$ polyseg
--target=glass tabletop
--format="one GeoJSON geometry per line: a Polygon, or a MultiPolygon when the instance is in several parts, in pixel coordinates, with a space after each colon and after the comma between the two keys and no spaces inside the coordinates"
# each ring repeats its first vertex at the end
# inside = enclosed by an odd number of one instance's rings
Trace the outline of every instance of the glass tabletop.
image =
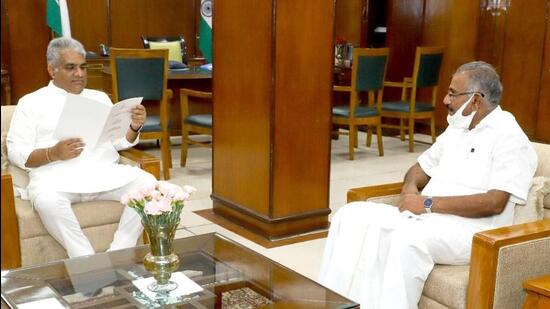
{"type": "Polygon", "coordinates": [[[2,305],[14,308],[111,308],[156,308],[161,307],[197,309],[204,308],[359,308],[358,304],[352,302],[309,279],[255,252],[218,234],[213,233],[174,240],[174,247],[180,259],[180,265],[176,273],[184,275],[200,286],[203,290],[189,294],[151,295],[138,288],[137,282],[150,279],[151,275],[142,265],[143,257],[150,251],[147,245],[128,249],[63,260],[39,266],[16,269],[3,274],[1,281],[2,305]]]}

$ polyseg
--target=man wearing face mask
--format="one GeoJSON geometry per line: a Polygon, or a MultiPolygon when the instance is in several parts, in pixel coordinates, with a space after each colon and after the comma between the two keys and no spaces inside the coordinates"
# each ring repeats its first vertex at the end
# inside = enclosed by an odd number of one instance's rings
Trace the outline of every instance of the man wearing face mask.
{"type": "Polygon", "coordinates": [[[425,281],[435,264],[465,265],[469,263],[473,235],[478,232],[512,224],[515,203],[524,203],[537,165],[537,157],[528,139],[511,114],[502,110],[499,105],[502,89],[499,77],[492,65],[478,61],[461,65],[454,74],[447,94],[443,102],[448,110],[448,127],[432,146],[418,158],[418,162],[407,171],[397,207],[389,205],[369,202],[353,202],[342,207],[333,217],[322,262],[319,281],[328,287],[360,303],[362,308],[417,308],[425,281]]]}

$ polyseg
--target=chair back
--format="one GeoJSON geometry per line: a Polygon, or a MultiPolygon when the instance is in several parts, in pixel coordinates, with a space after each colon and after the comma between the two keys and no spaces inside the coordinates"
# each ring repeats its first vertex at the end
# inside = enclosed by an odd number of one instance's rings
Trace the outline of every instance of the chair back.
{"type": "Polygon", "coordinates": [[[435,87],[438,85],[440,69],[441,67],[444,49],[443,47],[417,47],[416,50],[414,67],[413,74],[413,82],[416,86],[416,88],[435,87]]]}
{"type": "Polygon", "coordinates": [[[142,97],[146,100],[163,100],[166,93],[167,85],[168,63],[168,51],[163,49],[157,50],[127,49],[111,48],[111,60],[113,101],[117,102],[124,99],[132,97],[142,97]]]}
{"type": "Polygon", "coordinates": [[[356,92],[369,91],[377,91],[382,89],[386,71],[389,52],[389,48],[379,48],[375,49],[365,48],[355,48],[353,52],[352,81],[352,87],[356,92]]]}
{"type": "Polygon", "coordinates": [[[381,106],[382,92],[387,66],[387,62],[389,54],[389,48],[355,48],[353,52],[353,57],[352,72],[350,110],[350,117],[354,117],[355,113],[355,110],[359,103],[358,93],[363,92],[368,92],[368,105],[372,107],[374,99],[374,92],[378,92],[378,96],[376,102],[376,107],[380,112],[381,106]]]}
{"type": "Polygon", "coordinates": [[[144,48],[149,49],[169,49],[169,61],[175,61],[182,62],[187,64],[188,58],[187,49],[185,39],[181,36],[154,37],[152,36],[142,36],[144,48]]]}

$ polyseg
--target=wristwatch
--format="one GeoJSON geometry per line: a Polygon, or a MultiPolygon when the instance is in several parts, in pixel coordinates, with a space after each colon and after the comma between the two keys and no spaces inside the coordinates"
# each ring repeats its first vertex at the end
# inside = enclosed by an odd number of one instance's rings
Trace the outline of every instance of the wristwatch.
{"type": "Polygon", "coordinates": [[[428,213],[432,213],[432,211],[431,209],[433,205],[433,200],[431,196],[429,196],[425,198],[423,203],[425,211],[428,213]]]}

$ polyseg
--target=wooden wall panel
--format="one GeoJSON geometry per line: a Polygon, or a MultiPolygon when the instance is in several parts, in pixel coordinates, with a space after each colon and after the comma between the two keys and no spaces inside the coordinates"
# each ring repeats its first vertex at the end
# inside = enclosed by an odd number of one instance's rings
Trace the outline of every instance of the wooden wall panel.
{"type": "MultiPolygon", "coordinates": [[[[388,3],[387,47],[390,47],[390,56],[389,56],[386,80],[397,81],[402,81],[404,77],[412,76],[415,49],[421,41],[422,37],[422,31],[424,0],[393,0],[388,3]]],[[[396,91],[395,94],[399,99],[400,91],[396,91]]]]}
{"type": "Polygon", "coordinates": [[[547,0],[529,0],[519,5],[513,2],[508,12],[505,30],[505,36],[502,62],[501,75],[504,90],[501,104],[504,109],[512,113],[528,135],[533,136],[535,132],[536,124],[533,120],[537,119],[537,108],[540,89],[541,70],[543,62],[546,21],[546,9],[547,0]]]}
{"type": "Polygon", "coordinates": [[[107,0],[100,1],[96,0],[69,0],[67,2],[71,24],[71,32],[72,36],[80,41],[88,51],[93,51],[99,55],[99,44],[103,43],[109,46],[108,18],[108,11],[107,0]]]}
{"type": "Polygon", "coordinates": [[[172,36],[183,35],[186,40],[189,54],[195,56],[195,38],[196,24],[195,15],[196,9],[195,0],[110,0],[110,11],[111,33],[112,46],[126,48],[143,48],[141,37],[143,35],[158,36],[172,36]]]}
{"type": "Polygon", "coordinates": [[[265,215],[269,213],[270,175],[270,142],[272,91],[272,64],[274,55],[272,49],[272,1],[258,1],[234,0],[217,2],[214,8],[213,57],[216,63],[216,68],[213,72],[213,93],[214,97],[213,118],[214,122],[213,133],[214,144],[213,155],[213,195],[222,196],[231,201],[265,215]]]}
{"type": "Polygon", "coordinates": [[[46,24],[46,1],[24,0],[7,0],[7,6],[9,30],[10,64],[9,68],[11,79],[12,89],[12,96],[14,104],[22,96],[46,85],[49,80],[46,68],[46,48],[50,38],[50,31],[46,24]]]}
{"type": "MultiPolygon", "coordinates": [[[[546,36],[545,41],[545,45],[543,49],[545,52],[541,72],[541,77],[539,86],[540,90],[538,102],[538,108],[535,134],[534,138],[537,140],[544,141],[550,144],[550,122],[549,118],[550,112],[550,21],[547,20],[545,30],[546,36]]],[[[550,16],[550,1],[547,1],[547,16],[550,16]]]]}
{"type": "Polygon", "coordinates": [[[422,45],[428,46],[429,45],[433,46],[437,45],[446,47],[440,74],[440,80],[437,94],[436,113],[436,127],[442,129],[447,126],[446,118],[447,114],[447,110],[443,104],[443,100],[445,96],[453,74],[460,65],[467,62],[475,60],[475,52],[477,36],[479,9],[479,1],[426,0],[422,38],[422,45]]]}
{"type": "Polygon", "coordinates": [[[332,71],[325,69],[331,67],[333,62],[332,41],[332,23],[326,22],[327,16],[331,16],[334,9],[331,1],[318,1],[315,6],[311,6],[308,0],[296,1],[277,1],[276,41],[275,84],[274,146],[273,153],[274,166],[273,195],[274,204],[273,217],[283,217],[297,212],[312,211],[323,205],[328,207],[328,191],[329,185],[331,97],[332,71]]]}
{"type": "MultiPolygon", "coordinates": [[[[335,11],[335,36],[341,36],[347,40],[347,42],[354,44],[354,46],[359,46],[361,42],[361,16],[363,8],[364,0],[336,0],[335,3],[336,6],[335,11]]],[[[313,9],[312,5],[311,9],[313,9]]]]}

